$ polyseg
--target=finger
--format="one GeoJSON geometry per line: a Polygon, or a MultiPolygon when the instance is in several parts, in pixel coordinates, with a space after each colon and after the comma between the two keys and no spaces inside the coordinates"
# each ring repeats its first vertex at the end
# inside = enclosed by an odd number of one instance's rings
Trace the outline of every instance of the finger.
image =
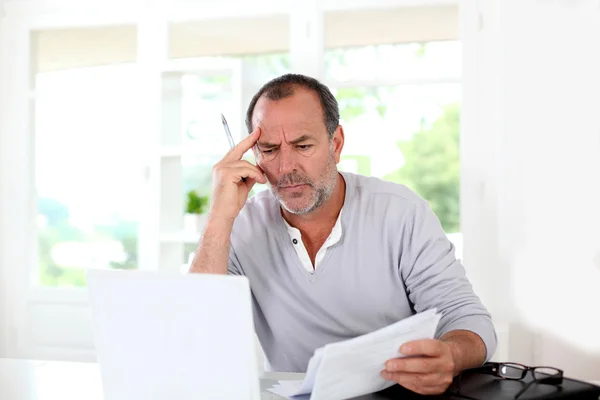
{"type": "Polygon", "coordinates": [[[247,178],[243,183],[246,186],[248,193],[252,190],[253,186],[257,183],[257,181],[251,178],[247,178]]]}
{"type": "Polygon", "coordinates": [[[387,380],[393,381],[408,389],[421,393],[429,389],[434,388],[442,392],[446,390],[452,382],[451,378],[444,375],[436,374],[425,374],[403,373],[390,373],[386,371],[382,371],[381,376],[387,380]]]}
{"type": "Polygon", "coordinates": [[[419,393],[421,394],[426,395],[437,395],[445,393],[450,385],[448,384],[449,385],[442,384],[444,385],[433,386],[425,388],[423,388],[423,391],[419,393]]]}
{"type": "Polygon", "coordinates": [[[249,166],[253,168],[256,168],[258,172],[263,173],[263,170],[257,165],[253,164],[250,162],[246,160],[240,160],[236,161],[233,161],[226,164],[224,164],[228,167],[244,167],[249,166]]]}
{"type": "Polygon", "coordinates": [[[443,385],[438,385],[440,386],[422,387],[417,388],[417,387],[412,388],[412,387],[408,388],[406,388],[410,390],[421,395],[439,395],[445,393],[448,388],[447,386],[443,385]]]}
{"type": "Polygon", "coordinates": [[[236,184],[242,181],[242,178],[248,178],[261,183],[265,183],[267,182],[266,178],[260,170],[254,166],[250,164],[247,165],[230,167],[227,167],[227,175],[231,177],[231,181],[236,184]]]}
{"type": "Polygon", "coordinates": [[[416,388],[406,388],[416,393],[423,395],[440,395],[446,392],[449,386],[445,385],[437,385],[439,386],[418,387],[420,388],[414,387],[416,388]]]}
{"type": "Polygon", "coordinates": [[[240,142],[230,150],[224,158],[224,160],[231,161],[236,160],[240,160],[246,152],[254,146],[258,140],[260,136],[260,129],[258,126],[250,135],[240,142]]]}
{"type": "MultiPolygon", "coordinates": [[[[263,177],[256,180],[262,183],[266,183],[266,178],[262,169],[259,167],[245,160],[232,161],[234,162],[225,163],[222,161],[218,163],[213,167],[213,171],[222,179],[224,176],[234,176],[234,177],[233,181],[238,182],[239,180],[239,176],[235,176],[233,175],[238,175],[243,171],[247,171],[248,169],[252,169],[258,175],[263,177]]],[[[249,175],[243,175],[242,177],[246,178],[249,175]]]]}
{"type": "Polygon", "coordinates": [[[443,355],[446,349],[446,344],[439,340],[431,339],[427,339],[423,340],[420,340],[408,342],[401,346],[400,351],[403,354],[409,356],[426,356],[435,357],[443,355]]]}
{"type": "Polygon", "coordinates": [[[267,180],[263,170],[257,165],[255,165],[245,160],[238,160],[240,161],[235,161],[231,163],[227,164],[226,168],[235,169],[241,169],[245,170],[249,168],[253,170],[257,173],[259,177],[262,176],[262,179],[257,180],[244,176],[249,179],[246,180],[251,180],[256,181],[254,183],[267,183],[267,180]]]}
{"type": "Polygon", "coordinates": [[[385,370],[389,372],[423,373],[428,373],[440,371],[442,368],[442,359],[431,357],[410,357],[408,358],[399,358],[388,360],[385,364],[385,370]]]}

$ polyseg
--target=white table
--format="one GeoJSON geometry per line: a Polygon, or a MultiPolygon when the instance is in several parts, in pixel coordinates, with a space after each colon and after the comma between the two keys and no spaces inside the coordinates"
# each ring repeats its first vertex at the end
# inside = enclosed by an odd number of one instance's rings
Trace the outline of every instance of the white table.
{"type": "MultiPolygon", "coordinates": [[[[103,400],[102,387],[98,365],[94,363],[61,362],[6,359],[0,358],[0,400],[103,400]]],[[[283,398],[266,390],[279,380],[302,380],[305,374],[291,373],[264,373],[261,377],[261,400],[279,400],[283,398]]],[[[375,395],[366,395],[356,399],[364,400],[383,399],[375,395]]],[[[596,384],[600,386],[600,382],[590,382],[596,384]]]]}
{"type": "MultiPolygon", "coordinates": [[[[102,387],[98,365],[93,363],[59,362],[6,359],[0,358],[0,400],[103,400],[102,387]]],[[[265,390],[274,384],[276,380],[286,380],[303,379],[303,374],[291,373],[264,373],[261,377],[261,400],[279,400],[283,398],[265,390]]]]}

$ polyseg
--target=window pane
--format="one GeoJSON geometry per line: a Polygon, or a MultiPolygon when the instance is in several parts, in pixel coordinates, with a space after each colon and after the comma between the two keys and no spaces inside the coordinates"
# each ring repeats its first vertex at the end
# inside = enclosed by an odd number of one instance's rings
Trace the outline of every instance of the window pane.
{"type": "Polygon", "coordinates": [[[346,141],[339,169],[378,177],[409,186],[428,201],[440,219],[447,233],[459,232],[459,114],[460,84],[433,84],[429,85],[404,85],[392,87],[357,87],[336,89],[335,94],[340,104],[341,123],[344,127],[346,141]]]}
{"type": "Polygon", "coordinates": [[[265,82],[290,71],[289,44],[289,14],[275,15],[265,17],[229,18],[210,20],[175,22],[169,24],[168,56],[171,67],[163,76],[163,103],[161,146],[161,199],[159,232],[161,239],[160,268],[184,268],[197,244],[206,216],[192,213],[206,213],[207,208],[192,207],[205,202],[205,196],[210,197],[212,190],[212,167],[231,149],[221,119],[221,114],[225,116],[235,144],[247,136],[245,121],[246,108],[252,97],[265,82]]]}
{"type": "Polygon", "coordinates": [[[393,44],[333,49],[325,53],[326,71],[326,77],[328,81],[342,82],[355,80],[364,81],[378,81],[420,79],[438,80],[443,79],[460,79],[461,73],[461,43],[456,41],[441,41],[441,42],[393,44]]]}
{"type": "MultiPolygon", "coordinates": [[[[256,55],[233,58],[219,58],[223,60],[234,61],[230,69],[200,71],[183,75],[181,80],[182,86],[182,134],[185,153],[194,153],[193,157],[182,157],[185,194],[192,189],[203,195],[208,195],[211,191],[212,166],[221,159],[230,148],[221,120],[220,115],[224,115],[236,144],[248,134],[244,122],[247,105],[245,99],[252,96],[265,82],[289,71],[289,57],[287,53],[276,54],[256,55]],[[236,64],[252,75],[250,82],[238,79],[234,71],[236,64]]],[[[216,58],[205,58],[206,61],[214,64],[216,58]]],[[[249,152],[246,158],[252,162],[254,157],[249,152]]],[[[199,65],[203,64],[201,59],[199,65]]]]}
{"type": "Polygon", "coordinates": [[[137,242],[142,180],[140,156],[141,150],[135,116],[131,110],[136,101],[136,93],[133,82],[137,81],[134,65],[120,65],[39,73],[36,78],[35,144],[36,154],[36,186],[38,198],[38,245],[39,275],[36,283],[46,286],[85,286],[85,268],[107,268],[132,269],[137,267],[137,242]]]}
{"type": "Polygon", "coordinates": [[[221,113],[225,116],[232,130],[239,127],[240,120],[238,114],[239,110],[235,101],[233,70],[222,70],[201,72],[183,75],[181,79],[182,91],[181,107],[182,145],[186,152],[211,155],[216,154],[224,154],[228,149],[228,143],[221,120],[221,113]]]}
{"type": "MultiPolygon", "coordinates": [[[[340,106],[341,122],[345,128],[346,142],[340,165],[341,169],[379,177],[394,182],[406,184],[427,200],[448,233],[460,232],[459,201],[459,137],[461,53],[460,43],[455,41],[395,44],[333,49],[326,53],[326,75],[333,85],[340,106]]],[[[457,248],[461,240],[457,237],[457,248]]]]}
{"type": "MultiPolygon", "coordinates": [[[[189,192],[194,191],[201,196],[210,196],[212,189],[212,167],[229,151],[230,147],[221,119],[222,113],[225,117],[236,144],[247,135],[245,120],[246,108],[252,96],[266,82],[289,71],[289,55],[285,53],[276,53],[234,57],[207,57],[196,60],[199,66],[205,64],[213,67],[183,74],[181,78],[181,131],[183,153],[181,160],[181,171],[183,178],[183,189],[186,200],[189,192]],[[216,69],[214,65],[222,65],[216,69]]],[[[190,259],[190,255],[195,249],[194,239],[199,236],[194,223],[188,223],[183,225],[185,242],[183,262],[187,263],[190,259]]],[[[265,185],[255,185],[249,196],[265,189],[265,185]]],[[[252,153],[248,152],[244,158],[250,162],[254,162],[252,153]]]]}

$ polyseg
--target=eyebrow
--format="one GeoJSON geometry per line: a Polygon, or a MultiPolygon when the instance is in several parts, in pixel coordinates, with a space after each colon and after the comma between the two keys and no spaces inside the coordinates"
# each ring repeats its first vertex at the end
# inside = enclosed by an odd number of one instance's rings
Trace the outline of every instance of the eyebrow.
{"type": "MultiPolygon", "coordinates": [[[[308,140],[313,139],[313,137],[309,135],[305,134],[289,142],[290,144],[295,145],[308,140]]],[[[258,142],[259,147],[268,149],[277,147],[280,145],[269,142],[262,142],[258,142]]]]}

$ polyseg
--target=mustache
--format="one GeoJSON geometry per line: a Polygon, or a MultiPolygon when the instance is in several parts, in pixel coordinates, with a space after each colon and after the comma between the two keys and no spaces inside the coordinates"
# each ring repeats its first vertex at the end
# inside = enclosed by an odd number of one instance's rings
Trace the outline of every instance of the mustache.
{"type": "Polygon", "coordinates": [[[275,184],[276,187],[289,186],[305,184],[307,185],[314,186],[314,182],[309,177],[301,175],[297,173],[291,173],[283,176],[278,179],[275,184]]]}

